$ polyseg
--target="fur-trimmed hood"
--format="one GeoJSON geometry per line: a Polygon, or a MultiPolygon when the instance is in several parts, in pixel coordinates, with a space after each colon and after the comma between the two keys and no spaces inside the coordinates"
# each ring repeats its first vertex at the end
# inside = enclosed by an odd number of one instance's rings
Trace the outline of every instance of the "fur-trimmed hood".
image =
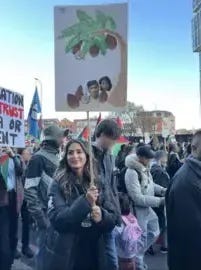
{"type": "Polygon", "coordinates": [[[136,154],[131,154],[127,156],[125,162],[126,167],[130,169],[136,170],[141,173],[149,172],[150,170],[151,169],[147,168],[139,162],[138,158],[136,154]]]}

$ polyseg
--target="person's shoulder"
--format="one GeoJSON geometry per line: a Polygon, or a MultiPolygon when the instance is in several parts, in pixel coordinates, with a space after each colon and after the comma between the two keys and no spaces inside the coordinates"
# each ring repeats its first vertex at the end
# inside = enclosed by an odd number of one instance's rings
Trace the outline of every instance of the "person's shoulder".
{"type": "Polygon", "coordinates": [[[49,186],[49,189],[48,193],[51,194],[57,192],[59,188],[59,184],[58,181],[57,181],[54,179],[49,186]]]}
{"type": "Polygon", "coordinates": [[[189,174],[191,174],[191,170],[188,164],[185,162],[178,170],[173,178],[179,178],[177,179],[181,178],[188,177],[189,174]]]}
{"type": "Polygon", "coordinates": [[[95,159],[96,157],[96,160],[99,155],[100,157],[101,151],[94,142],[93,144],[92,142],[92,152],[95,159]]]}
{"type": "Polygon", "coordinates": [[[45,159],[44,158],[41,154],[40,156],[40,153],[34,153],[31,158],[30,162],[37,162],[35,163],[40,162],[41,162],[45,159]]]}
{"type": "Polygon", "coordinates": [[[139,174],[135,169],[127,168],[126,167],[125,176],[129,178],[130,177],[135,178],[133,179],[137,179],[140,177],[138,176],[139,174]]]}
{"type": "Polygon", "coordinates": [[[157,164],[153,164],[151,167],[150,172],[152,173],[156,172],[160,172],[163,171],[163,170],[161,166],[157,164]]]}
{"type": "Polygon", "coordinates": [[[191,171],[186,163],[184,163],[184,165],[178,170],[174,176],[171,181],[172,181],[173,185],[172,183],[172,189],[173,187],[176,191],[177,187],[179,190],[181,186],[187,186],[185,185],[189,182],[188,179],[189,181],[189,176],[191,173],[191,171]]]}

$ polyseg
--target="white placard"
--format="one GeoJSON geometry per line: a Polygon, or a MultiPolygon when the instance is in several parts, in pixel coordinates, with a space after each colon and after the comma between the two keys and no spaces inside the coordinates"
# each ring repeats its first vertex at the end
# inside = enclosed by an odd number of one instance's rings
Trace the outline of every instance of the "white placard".
{"type": "Polygon", "coordinates": [[[8,146],[20,148],[25,146],[24,123],[24,99],[23,95],[20,94],[4,88],[0,87],[0,146],[8,146]]]}
{"type": "Polygon", "coordinates": [[[126,106],[127,96],[127,15],[128,5],[126,3],[119,4],[84,6],[73,6],[55,7],[54,13],[55,27],[55,103],[56,111],[117,111],[126,106]]]}

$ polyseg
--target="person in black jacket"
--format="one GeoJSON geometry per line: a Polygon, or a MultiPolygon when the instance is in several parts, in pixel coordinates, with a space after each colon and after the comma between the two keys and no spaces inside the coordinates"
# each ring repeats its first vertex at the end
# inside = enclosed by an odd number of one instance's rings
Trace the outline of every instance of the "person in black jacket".
{"type": "Polygon", "coordinates": [[[197,270],[201,268],[201,258],[200,254],[201,246],[201,129],[194,134],[192,142],[192,155],[187,159],[182,167],[174,177],[166,197],[167,213],[168,237],[168,258],[169,270],[197,270]]]}
{"type": "MultiPolygon", "coordinates": [[[[166,170],[167,158],[167,153],[164,151],[160,150],[155,153],[155,158],[151,168],[151,172],[153,179],[154,182],[159,185],[167,189],[169,186],[170,182],[170,178],[166,170]]],[[[163,204],[159,207],[154,209],[158,217],[159,221],[160,232],[161,248],[161,252],[163,253],[167,253],[167,230],[166,221],[165,208],[163,204]]]]}
{"type": "Polygon", "coordinates": [[[20,255],[17,249],[18,237],[18,219],[23,200],[23,192],[22,177],[23,171],[22,164],[19,158],[15,153],[10,147],[6,147],[1,150],[0,156],[2,164],[0,166],[0,229],[0,270],[10,270],[15,258],[16,259],[20,259],[20,255]]]}
{"type": "MultiPolygon", "coordinates": [[[[51,224],[44,249],[41,258],[43,258],[39,269],[46,270],[106,270],[104,259],[104,245],[102,239],[103,233],[112,231],[115,226],[116,218],[115,211],[110,198],[110,191],[107,184],[102,184],[96,176],[95,182],[96,186],[90,186],[91,177],[89,171],[89,155],[84,144],[77,140],[72,140],[66,145],[65,154],[55,175],[54,180],[50,187],[48,209],[48,214],[51,224]]],[[[96,168],[94,163],[94,173],[96,168]]]]}
{"type": "Polygon", "coordinates": [[[169,145],[168,158],[167,167],[167,171],[171,179],[173,178],[176,173],[180,168],[183,164],[180,160],[178,153],[179,150],[177,145],[176,143],[172,143],[169,145]]]}
{"type": "MultiPolygon", "coordinates": [[[[46,233],[49,223],[47,216],[47,210],[48,198],[47,194],[49,185],[52,181],[52,178],[55,172],[59,165],[59,158],[58,156],[59,152],[59,148],[62,142],[63,138],[63,131],[59,127],[55,126],[48,126],[44,131],[44,139],[38,151],[34,153],[28,165],[27,170],[24,189],[25,189],[25,199],[27,203],[28,210],[36,223],[38,229],[37,234],[37,243],[39,251],[44,246],[44,241],[46,233]]],[[[40,251],[36,255],[36,265],[40,260],[40,251]]]]}
{"type": "MultiPolygon", "coordinates": [[[[25,199],[24,198],[23,203],[21,208],[22,228],[22,235],[21,233],[22,239],[22,252],[26,257],[31,258],[34,256],[34,252],[32,250],[30,246],[30,218],[29,212],[27,207],[27,203],[25,199]]],[[[21,160],[23,167],[22,182],[24,187],[25,182],[26,174],[27,167],[29,162],[31,158],[31,152],[29,148],[28,147],[26,148],[19,148],[17,151],[18,155],[21,160]]]]}
{"type": "Polygon", "coordinates": [[[133,151],[134,147],[131,145],[127,145],[123,144],[121,147],[121,148],[117,156],[115,162],[115,166],[121,171],[124,167],[125,169],[125,158],[133,151]]]}

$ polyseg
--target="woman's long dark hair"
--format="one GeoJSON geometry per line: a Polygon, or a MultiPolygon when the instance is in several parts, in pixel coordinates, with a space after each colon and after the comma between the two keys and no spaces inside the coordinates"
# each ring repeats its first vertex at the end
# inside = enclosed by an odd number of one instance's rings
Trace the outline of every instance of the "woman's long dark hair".
{"type": "Polygon", "coordinates": [[[86,144],[87,143],[85,143],[75,139],[68,142],[65,148],[65,152],[64,156],[60,162],[59,168],[56,171],[54,179],[58,182],[65,197],[71,194],[72,190],[72,188],[75,183],[79,178],[80,177],[77,177],[75,173],[69,165],[67,161],[67,157],[69,149],[70,146],[75,143],[80,145],[82,149],[86,155],[86,163],[84,166],[83,171],[83,175],[80,184],[85,190],[89,187],[91,178],[90,173],[89,155],[88,148],[86,144]]]}

